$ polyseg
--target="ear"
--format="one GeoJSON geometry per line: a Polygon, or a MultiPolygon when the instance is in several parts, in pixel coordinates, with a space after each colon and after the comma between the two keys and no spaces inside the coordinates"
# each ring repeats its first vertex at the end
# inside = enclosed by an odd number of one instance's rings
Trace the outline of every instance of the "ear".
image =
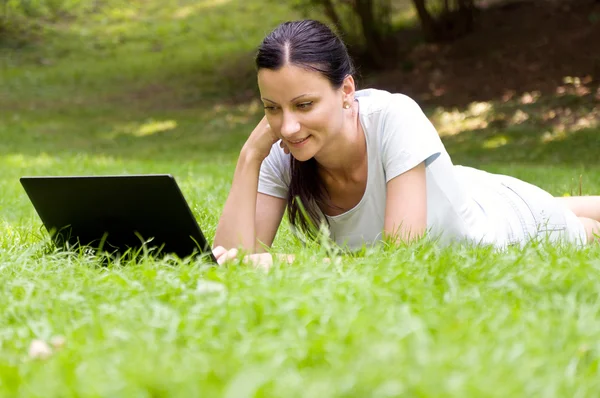
{"type": "Polygon", "coordinates": [[[355,91],[355,83],[354,79],[352,75],[347,75],[344,80],[341,87],[342,95],[343,95],[342,99],[344,103],[349,103],[350,105],[354,101],[355,91]]]}

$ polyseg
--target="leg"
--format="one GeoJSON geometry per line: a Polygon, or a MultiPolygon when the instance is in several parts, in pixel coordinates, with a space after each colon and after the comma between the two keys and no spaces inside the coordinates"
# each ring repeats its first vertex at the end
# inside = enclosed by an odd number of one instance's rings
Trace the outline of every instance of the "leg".
{"type": "Polygon", "coordinates": [[[600,196],[562,197],[556,198],[546,191],[536,186],[515,178],[506,176],[497,177],[502,185],[508,188],[507,199],[516,203],[522,203],[524,207],[516,211],[523,216],[525,234],[535,238],[542,237],[553,242],[568,242],[580,245],[597,240],[600,244],[600,237],[595,238],[594,234],[600,234],[600,196]],[[511,198],[510,191],[515,194],[511,198]]]}
{"type": "Polygon", "coordinates": [[[594,242],[600,243],[600,222],[592,219],[583,217],[578,217],[583,224],[587,235],[588,243],[592,243],[594,242]]]}
{"type": "Polygon", "coordinates": [[[568,208],[577,216],[581,218],[585,218],[600,221],[600,196],[575,196],[573,197],[556,197],[560,202],[568,208]]]}

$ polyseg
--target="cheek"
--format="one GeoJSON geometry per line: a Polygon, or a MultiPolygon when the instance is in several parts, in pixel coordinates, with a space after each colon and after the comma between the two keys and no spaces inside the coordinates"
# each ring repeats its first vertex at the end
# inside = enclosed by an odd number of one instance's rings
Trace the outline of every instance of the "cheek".
{"type": "Polygon", "coordinates": [[[272,131],[279,137],[280,137],[281,125],[281,118],[277,117],[278,116],[266,114],[267,120],[268,123],[272,131]]]}
{"type": "Polygon", "coordinates": [[[319,109],[316,109],[312,112],[309,113],[305,119],[307,127],[311,126],[316,129],[320,130],[324,130],[330,132],[338,128],[342,120],[341,116],[341,112],[338,112],[337,110],[330,107],[323,107],[319,109]]]}

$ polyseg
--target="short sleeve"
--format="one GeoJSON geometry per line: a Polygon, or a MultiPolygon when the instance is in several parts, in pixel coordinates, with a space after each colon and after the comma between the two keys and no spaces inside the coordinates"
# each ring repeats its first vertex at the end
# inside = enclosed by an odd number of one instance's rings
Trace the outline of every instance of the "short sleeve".
{"type": "Polygon", "coordinates": [[[259,174],[258,192],[272,196],[285,199],[288,193],[290,180],[290,155],[286,155],[280,147],[278,141],[273,145],[269,154],[262,163],[259,174]]]}
{"type": "Polygon", "coordinates": [[[445,150],[438,133],[433,125],[416,102],[408,96],[400,94],[393,94],[387,106],[383,109],[381,129],[382,138],[381,145],[382,161],[386,177],[386,182],[424,162],[428,166],[445,150]]]}

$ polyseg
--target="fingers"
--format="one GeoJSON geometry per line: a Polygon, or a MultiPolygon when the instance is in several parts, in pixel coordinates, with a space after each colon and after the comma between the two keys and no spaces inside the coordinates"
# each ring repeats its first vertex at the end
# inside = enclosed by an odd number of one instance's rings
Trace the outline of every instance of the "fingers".
{"type": "Polygon", "coordinates": [[[281,141],[280,142],[280,146],[284,151],[285,154],[289,154],[290,153],[289,149],[286,144],[285,144],[283,140],[281,141]]]}
{"type": "MultiPolygon", "coordinates": [[[[268,270],[273,264],[273,256],[269,253],[254,253],[256,254],[245,255],[242,261],[245,264],[251,265],[255,267],[268,270]]],[[[217,260],[218,265],[223,265],[228,262],[236,259],[239,253],[238,249],[233,248],[228,250],[221,246],[218,246],[213,249],[213,254],[217,260]]]]}
{"type": "Polygon", "coordinates": [[[269,253],[257,253],[253,254],[244,256],[243,263],[251,265],[255,268],[266,270],[268,270],[272,267],[273,263],[273,256],[269,253]]]}
{"type": "Polygon", "coordinates": [[[235,248],[227,250],[224,248],[219,246],[213,250],[213,254],[214,254],[218,264],[221,265],[236,258],[238,253],[238,249],[235,248]]]}
{"type": "Polygon", "coordinates": [[[214,256],[218,261],[218,258],[222,256],[223,254],[227,252],[227,248],[226,250],[223,246],[216,246],[212,251],[214,256]]]}

